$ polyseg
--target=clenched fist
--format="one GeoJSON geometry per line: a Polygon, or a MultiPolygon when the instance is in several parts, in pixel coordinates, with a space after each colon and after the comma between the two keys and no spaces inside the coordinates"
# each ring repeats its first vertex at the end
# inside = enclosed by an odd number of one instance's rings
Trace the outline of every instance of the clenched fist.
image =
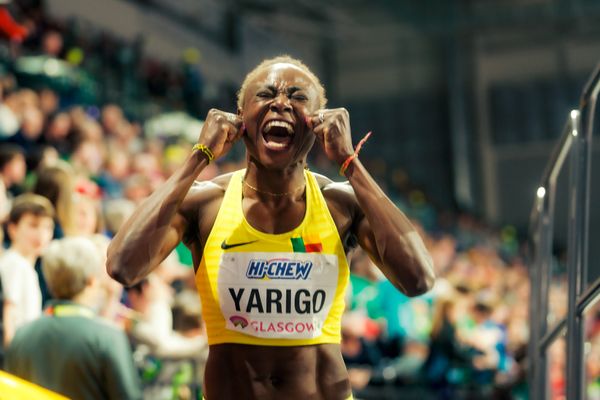
{"type": "Polygon", "coordinates": [[[224,155],[230,150],[232,145],[243,135],[242,120],[238,115],[226,112],[216,109],[211,109],[208,113],[199,136],[198,143],[204,145],[213,152],[216,159],[224,155]]]}
{"type": "Polygon", "coordinates": [[[333,161],[339,166],[350,156],[354,153],[352,142],[349,117],[348,111],[344,108],[339,108],[335,109],[322,109],[317,111],[307,118],[307,123],[314,133],[321,144],[328,158],[333,161]]]}

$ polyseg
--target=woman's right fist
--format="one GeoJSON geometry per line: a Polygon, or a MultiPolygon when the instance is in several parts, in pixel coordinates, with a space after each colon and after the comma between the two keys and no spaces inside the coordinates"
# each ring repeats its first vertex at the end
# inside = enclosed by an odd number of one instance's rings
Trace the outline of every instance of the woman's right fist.
{"type": "Polygon", "coordinates": [[[211,109],[208,113],[199,137],[198,143],[204,145],[211,150],[216,160],[226,154],[230,149],[235,141],[239,139],[243,134],[242,119],[236,114],[226,112],[216,109],[211,109]]]}

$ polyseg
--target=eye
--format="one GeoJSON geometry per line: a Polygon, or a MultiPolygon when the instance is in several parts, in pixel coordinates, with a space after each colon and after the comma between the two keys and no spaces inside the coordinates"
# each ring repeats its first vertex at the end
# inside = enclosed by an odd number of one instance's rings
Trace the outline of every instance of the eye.
{"type": "Polygon", "coordinates": [[[295,94],[290,97],[294,100],[301,101],[307,101],[308,99],[305,95],[299,94],[295,94]]]}
{"type": "Polygon", "coordinates": [[[266,91],[261,91],[257,93],[257,97],[264,98],[272,98],[273,96],[274,95],[270,92],[266,91]]]}

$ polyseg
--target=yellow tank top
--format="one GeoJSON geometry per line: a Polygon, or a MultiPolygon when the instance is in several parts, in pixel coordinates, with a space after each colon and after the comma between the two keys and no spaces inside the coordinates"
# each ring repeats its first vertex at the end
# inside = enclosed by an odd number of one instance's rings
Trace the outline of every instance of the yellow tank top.
{"type": "Polygon", "coordinates": [[[349,271],[344,249],[334,222],[315,177],[308,171],[304,171],[306,184],[306,209],[304,218],[300,225],[288,232],[279,234],[267,234],[256,229],[249,224],[242,212],[242,181],[245,171],[241,170],[233,174],[213,227],[206,242],[202,259],[196,274],[196,283],[202,301],[203,315],[207,328],[209,345],[223,343],[234,343],[273,346],[292,346],[340,342],[341,319],[345,306],[344,297],[349,278],[349,271]]]}

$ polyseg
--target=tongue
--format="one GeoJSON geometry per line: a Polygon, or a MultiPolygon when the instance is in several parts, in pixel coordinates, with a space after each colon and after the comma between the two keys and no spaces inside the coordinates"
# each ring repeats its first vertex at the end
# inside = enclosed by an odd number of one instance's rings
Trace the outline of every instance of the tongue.
{"type": "Polygon", "coordinates": [[[267,148],[274,150],[278,150],[286,148],[290,144],[292,140],[292,136],[281,136],[277,135],[265,134],[264,137],[267,148]]]}

